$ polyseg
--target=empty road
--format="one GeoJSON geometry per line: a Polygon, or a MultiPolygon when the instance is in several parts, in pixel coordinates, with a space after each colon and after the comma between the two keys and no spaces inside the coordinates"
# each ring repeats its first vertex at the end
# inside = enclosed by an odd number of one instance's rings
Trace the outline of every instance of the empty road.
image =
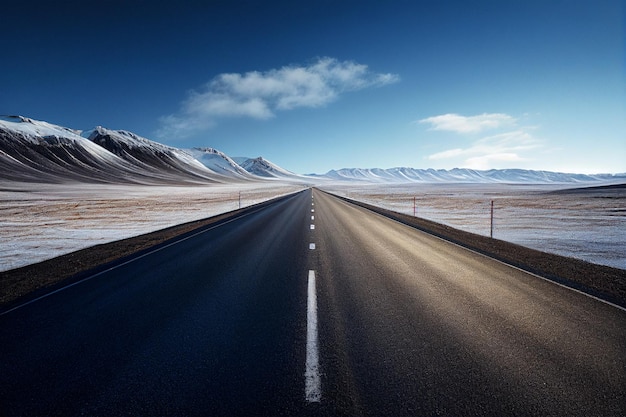
{"type": "Polygon", "coordinates": [[[91,276],[78,283],[0,315],[0,416],[123,415],[144,416],[301,415],[429,416],[442,415],[547,415],[626,416],[626,311],[454,245],[314,189],[293,195],[208,228],[91,276]]]}

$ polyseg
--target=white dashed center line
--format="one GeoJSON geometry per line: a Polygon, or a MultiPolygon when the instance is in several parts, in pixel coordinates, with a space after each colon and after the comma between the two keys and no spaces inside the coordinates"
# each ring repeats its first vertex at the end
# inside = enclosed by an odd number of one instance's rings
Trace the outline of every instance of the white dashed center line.
{"type": "MultiPolygon", "coordinates": [[[[317,322],[317,301],[315,271],[309,269],[308,276],[307,307],[307,330],[306,353],[305,376],[305,399],[308,403],[321,401],[321,378],[319,364],[318,335],[317,322]]],[[[309,246],[310,251],[316,249],[316,244],[311,242],[309,246]]],[[[310,223],[310,229],[314,231],[315,225],[310,223]]],[[[311,215],[311,221],[315,220],[314,215],[311,215]]],[[[311,214],[315,210],[311,207],[311,214]]],[[[314,201],[310,204],[314,207],[314,201]]]]}
{"type": "Polygon", "coordinates": [[[307,336],[306,357],[305,380],[305,398],[307,402],[321,402],[321,379],[319,365],[318,338],[317,321],[317,305],[315,272],[309,269],[308,278],[308,291],[307,314],[307,336]]]}

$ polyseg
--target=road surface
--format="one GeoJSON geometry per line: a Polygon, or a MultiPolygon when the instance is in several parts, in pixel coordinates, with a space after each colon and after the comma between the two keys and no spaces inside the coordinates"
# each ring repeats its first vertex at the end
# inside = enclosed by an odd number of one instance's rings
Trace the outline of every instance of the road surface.
{"type": "Polygon", "coordinates": [[[345,202],[318,190],[308,190],[210,227],[13,310],[0,315],[0,416],[81,415],[204,415],[364,415],[368,416],[503,415],[626,415],[626,311],[549,282],[345,202]]]}

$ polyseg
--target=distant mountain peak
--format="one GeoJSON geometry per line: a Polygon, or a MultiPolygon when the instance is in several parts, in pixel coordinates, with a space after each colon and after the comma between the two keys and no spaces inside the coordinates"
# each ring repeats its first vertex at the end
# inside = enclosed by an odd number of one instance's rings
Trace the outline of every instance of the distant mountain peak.
{"type": "Polygon", "coordinates": [[[262,157],[258,157],[254,158],[250,158],[240,163],[241,167],[250,173],[265,178],[290,178],[294,179],[302,176],[299,175],[284,169],[262,157]]]}
{"type": "Polygon", "coordinates": [[[254,177],[231,158],[222,152],[214,148],[208,147],[203,147],[199,148],[191,148],[184,151],[200,162],[209,169],[215,172],[233,176],[239,178],[253,179],[254,177]]]}
{"type": "Polygon", "coordinates": [[[204,153],[216,154],[225,155],[225,154],[218,150],[214,148],[210,147],[195,147],[191,149],[193,149],[204,153]]]}

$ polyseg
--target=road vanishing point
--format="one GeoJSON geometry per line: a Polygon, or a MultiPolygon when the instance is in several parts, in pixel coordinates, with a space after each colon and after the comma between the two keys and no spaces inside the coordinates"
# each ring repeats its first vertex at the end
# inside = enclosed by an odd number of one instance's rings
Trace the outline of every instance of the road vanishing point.
{"type": "Polygon", "coordinates": [[[78,281],[0,313],[0,416],[337,416],[626,416],[626,311],[384,217],[314,188],[260,206],[99,270],[78,281]]]}

